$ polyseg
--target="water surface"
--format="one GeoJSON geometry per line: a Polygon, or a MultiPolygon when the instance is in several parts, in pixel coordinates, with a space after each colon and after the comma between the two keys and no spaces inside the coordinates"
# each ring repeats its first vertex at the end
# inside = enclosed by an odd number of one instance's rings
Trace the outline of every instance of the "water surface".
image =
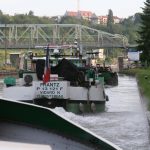
{"type": "Polygon", "coordinates": [[[106,111],[104,112],[93,114],[76,115],[72,113],[68,113],[58,108],[58,109],[55,110],[64,115],[75,122],[76,122],[92,131],[98,135],[99,135],[119,146],[124,150],[150,150],[149,139],[149,128],[147,118],[142,105],[142,101],[139,92],[136,80],[135,78],[126,76],[119,76],[119,85],[115,87],[106,88],[106,93],[109,97],[109,102],[107,102],[106,107],[106,111]]]}

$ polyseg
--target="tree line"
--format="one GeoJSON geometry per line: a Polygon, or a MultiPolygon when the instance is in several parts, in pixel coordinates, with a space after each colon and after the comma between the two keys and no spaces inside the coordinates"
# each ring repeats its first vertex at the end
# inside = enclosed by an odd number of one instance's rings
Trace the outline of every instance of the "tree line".
{"type": "Polygon", "coordinates": [[[33,11],[29,11],[29,13],[23,14],[16,14],[13,16],[11,16],[7,14],[3,14],[3,13],[0,9],[0,24],[50,24],[55,22],[54,19],[49,18],[51,17],[43,16],[44,17],[35,16],[33,11]]]}
{"type": "Polygon", "coordinates": [[[146,0],[145,4],[144,2],[145,6],[143,9],[143,12],[140,17],[141,17],[141,25],[139,30],[138,31],[138,32],[140,36],[137,41],[138,45],[138,50],[142,52],[141,57],[141,61],[145,63],[145,66],[150,66],[150,0],[146,0]]]}
{"type": "Polygon", "coordinates": [[[66,24],[76,24],[80,23],[80,24],[101,30],[111,33],[116,34],[121,34],[126,36],[131,44],[135,44],[138,37],[138,35],[137,31],[139,27],[141,21],[139,12],[138,14],[137,12],[136,14],[125,19],[121,22],[117,24],[114,24],[113,21],[113,14],[112,10],[109,10],[108,15],[108,20],[107,25],[95,24],[89,21],[85,20],[81,18],[80,19],[78,18],[66,16],[64,16],[60,19],[56,17],[52,17],[42,16],[44,17],[35,16],[33,11],[29,11],[29,13],[23,14],[16,14],[13,16],[12,16],[5,14],[0,10],[0,24],[51,24],[55,23],[66,24]]]}
{"type": "Polygon", "coordinates": [[[132,16],[130,16],[127,18],[123,19],[120,23],[114,24],[113,15],[113,11],[110,9],[108,12],[108,18],[107,25],[97,24],[95,24],[89,21],[85,20],[81,18],[70,17],[68,16],[64,16],[60,18],[54,17],[51,18],[46,16],[41,17],[37,16],[35,16],[33,11],[29,11],[29,13],[23,14],[16,14],[13,16],[11,16],[7,14],[3,14],[3,13],[0,9],[0,24],[51,24],[55,23],[64,24],[80,24],[94,28],[114,34],[121,34],[127,37],[130,44],[138,44],[138,50],[143,51],[141,59],[144,63],[145,60],[149,65],[150,63],[150,0],[146,0],[144,4],[146,5],[143,9],[143,13],[137,13],[132,16]]]}

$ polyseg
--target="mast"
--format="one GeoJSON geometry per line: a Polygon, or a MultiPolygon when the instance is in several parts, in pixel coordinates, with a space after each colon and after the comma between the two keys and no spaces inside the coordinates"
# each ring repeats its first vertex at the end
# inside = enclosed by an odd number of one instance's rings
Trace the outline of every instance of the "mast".
{"type": "Polygon", "coordinates": [[[79,7],[80,3],[80,0],[77,0],[77,12],[79,12],[80,6],[79,7]]]}

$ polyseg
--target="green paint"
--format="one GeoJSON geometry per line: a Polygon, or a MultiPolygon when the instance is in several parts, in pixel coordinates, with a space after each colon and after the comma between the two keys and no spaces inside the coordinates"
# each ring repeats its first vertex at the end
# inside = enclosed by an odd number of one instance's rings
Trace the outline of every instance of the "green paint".
{"type": "Polygon", "coordinates": [[[76,114],[85,113],[93,113],[94,111],[94,113],[98,112],[102,112],[105,111],[105,103],[101,104],[96,104],[95,109],[95,111],[91,110],[91,104],[87,104],[86,102],[86,104],[84,103],[82,108],[80,108],[79,103],[70,103],[68,104],[67,105],[66,110],[70,112],[72,112],[76,114]],[[81,111],[82,109],[83,111],[84,112],[81,111]]]}
{"type": "Polygon", "coordinates": [[[34,126],[40,127],[44,129],[48,129],[60,134],[65,135],[76,140],[86,144],[86,143],[91,145],[96,150],[119,150],[119,148],[114,148],[114,146],[110,145],[107,143],[98,138],[84,130],[80,128],[74,124],[62,118],[56,114],[51,111],[51,110],[47,108],[43,108],[36,105],[31,105],[27,103],[16,102],[4,100],[1,99],[0,102],[0,119],[8,120],[12,121],[21,122],[26,124],[30,124],[34,126]]]}

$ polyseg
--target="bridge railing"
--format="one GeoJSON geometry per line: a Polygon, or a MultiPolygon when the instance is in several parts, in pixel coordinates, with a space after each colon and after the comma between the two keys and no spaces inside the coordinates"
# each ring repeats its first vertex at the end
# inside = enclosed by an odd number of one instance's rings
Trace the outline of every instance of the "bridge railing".
{"type": "Polygon", "coordinates": [[[47,43],[56,44],[71,44],[73,43],[76,38],[82,46],[89,47],[98,47],[96,48],[105,47],[126,47],[128,44],[128,39],[121,35],[115,35],[99,30],[94,29],[89,27],[76,24],[0,24],[0,48],[5,48],[3,49],[12,48],[33,48],[37,45],[47,45],[47,43]]]}

